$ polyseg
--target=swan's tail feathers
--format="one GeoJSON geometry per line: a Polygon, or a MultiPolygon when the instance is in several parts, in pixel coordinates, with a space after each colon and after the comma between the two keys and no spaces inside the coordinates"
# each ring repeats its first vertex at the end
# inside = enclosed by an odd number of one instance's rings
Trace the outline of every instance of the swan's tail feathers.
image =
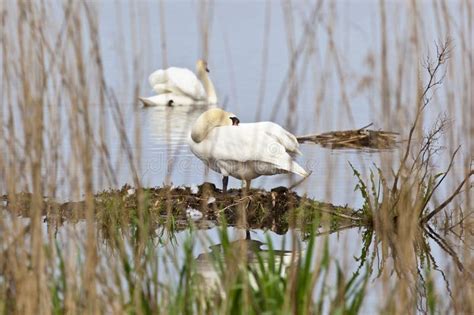
{"type": "Polygon", "coordinates": [[[306,177],[310,175],[310,173],[309,173],[304,169],[297,163],[294,161],[292,161],[291,168],[291,170],[290,171],[295,174],[299,175],[303,177],[306,177]]]}
{"type": "Polygon", "coordinates": [[[294,151],[289,152],[290,156],[294,157],[297,156],[301,156],[302,154],[302,152],[297,148],[293,150],[294,151]]]}
{"type": "Polygon", "coordinates": [[[142,97],[138,97],[138,99],[142,102],[143,106],[147,106],[145,107],[151,106],[155,106],[157,105],[148,98],[142,97]]]}

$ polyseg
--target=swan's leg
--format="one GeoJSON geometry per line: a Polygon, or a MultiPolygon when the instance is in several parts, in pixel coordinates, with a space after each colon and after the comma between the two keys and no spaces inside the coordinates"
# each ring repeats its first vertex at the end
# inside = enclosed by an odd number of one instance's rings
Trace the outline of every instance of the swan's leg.
{"type": "Polygon", "coordinates": [[[226,194],[227,190],[228,182],[229,179],[228,176],[223,176],[222,182],[223,186],[223,194],[226,194]]]}
{"type": "Polygon", "coordinates": [[[249,193],[250,192],[250,188],[251,180],[245,180],[246,184],[246,192],[249,193]]]}
{"type": "Polygon", "coordinates": [[[249,230],[247,228],[246,230],[246,240],[251,240],[251,235],[249,230]]]}

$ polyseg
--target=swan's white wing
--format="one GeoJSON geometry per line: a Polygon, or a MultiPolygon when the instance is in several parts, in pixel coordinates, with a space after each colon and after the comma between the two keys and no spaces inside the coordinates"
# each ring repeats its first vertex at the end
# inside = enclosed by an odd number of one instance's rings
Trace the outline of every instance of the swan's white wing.
{"type": "Polygon", "coordinates": [[[157,84],[166,84],[169,80],[170,75],[172,76],[176,74],[177,75],[181,75],[181,73],[191,72],[192,75],[195,75],[191,71],[185,68],[174,67],[170,67],[166,69],[159,69],[150,74],[149,78],[149,82],[152,87],[156,85],[157,84]]]}
{"type": "Polygon", "coordinates": [[[193,72],[187,69],[183,68],[171,68],[167,70],[168,81],[169,85],[177,89],[176,93],[181,92],[181,94],[186,95],[196,100],[206,100],[206,93],[202,84],[193,72]]]}
{"type": "MultiPolygon", "coordinates": [[[[158,83],[153,86],[152,85],[153,92],[154,90],[157,94],[174,93],[173,89],[165,82],[166,83],[158,83]]],[[[175,88],[174,90],[176,90],[175,88]]]]}
{"type": "Polygon", "coordinates": [[[168,93],[172,93],[176,95],[182,95],[187,96],[197,101],[206,99],[206,94],[202,84],[193,72],[185,68],[171,67],[165,70],[160,69],[152,73],[149,77],[149,82],[154,91],[159,94],[168,93]]]}
{"type": "Polygon", "coordinates": [[[265,133],[266,136],[270,137],[280,144],[285,148],[286,152],[292,155],[301,154],[298,148],[299,144],[295,136],[277,124],[272,122],[257,122],[259,123],[244,124],[240,124],[239,127],[242,126],[246,128],[254,129],[256,131],[265,133]]]}
{"type": "Polygon", "coordinates": [[[167,80],[165,70],[161,69],[159,69],[150,74],[149,79],[149,83],[152,88],[156,85],[159,84],[165,83],[167,80]]]}
{"type": "Polygon", "coordinates": [[[158,94],[174,93],[175,94],[182,94],[182,92],[170,78],[169,74],[180,73],[184,71],[190,71],[186,69],[174,67],[171,67],[165,70],[159,69],[152,73],[149,77],[149,81],[150,85],[154,91],[158,94]]]}
{"type": "Polygon", "coordinates": [[[165,70],[161,69],[154,71],[149,77],[149,81],[150,85],[155,92],[159,94],[170,93],[177,95],[185,95],[196,100],[205,99],[206,95],[204,88],[202,84],[193,72],[185,68],[171,67],[165,70]]]}
{"type": "Polygon", "coordinates": [[[269,163],[282,170],[296,173],[302,176],[307,176],[306,171],[294,161],[289,153],[293,153],[298,152],[298,144],[294,136],[276,124],[269,122],[242,124],[236,126],[226,126],[214,128],[201,143],[191,143],[191,150],[201,159],[210,162],[227,161],[231,161],[243,163],[248,162],[258,162],[269,163]]]}

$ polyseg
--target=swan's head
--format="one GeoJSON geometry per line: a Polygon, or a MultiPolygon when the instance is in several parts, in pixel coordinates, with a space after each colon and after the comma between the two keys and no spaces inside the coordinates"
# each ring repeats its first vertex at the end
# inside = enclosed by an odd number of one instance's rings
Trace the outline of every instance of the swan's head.
{"type": "Polygon", "coordinates": [[[208,65],[206,61],[201,59],[199,59],[196,64],[196,72],[199,73],[210,72],[208,68],[208,65]]]}
{"type": "Polygon", "coordinates": [[[214,108],[208,110],[199,116],[192,128],[191,133],[191,137],[194,142],[198,143],[205,139],[208,133],[214,128],[224,126],[230,126],[234,125],[237,126],[240,122],[238,118],[234,114],[223,110],[218,108],[214,108]]]}

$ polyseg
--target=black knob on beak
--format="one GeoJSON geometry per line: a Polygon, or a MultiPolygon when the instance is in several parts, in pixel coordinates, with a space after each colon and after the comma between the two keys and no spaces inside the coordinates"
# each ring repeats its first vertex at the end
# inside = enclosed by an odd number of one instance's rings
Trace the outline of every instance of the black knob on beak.
{"type": "Polygon", "coordinates": [[[232,125],[237,126],[239,125],[240,121],[237,117],[230,117],[231,121],[232,121],[232,125]]]}

